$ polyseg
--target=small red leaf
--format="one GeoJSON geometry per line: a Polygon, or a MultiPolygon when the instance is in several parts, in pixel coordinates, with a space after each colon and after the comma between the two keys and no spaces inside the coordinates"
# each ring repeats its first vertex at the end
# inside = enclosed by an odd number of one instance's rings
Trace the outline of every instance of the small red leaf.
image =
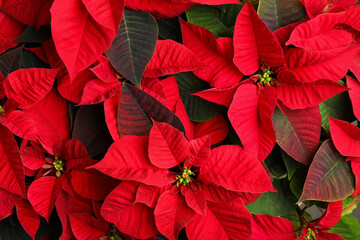
{"type": "Polygon", "coordinates": [[[104,83],[104,82],[100,80],[95,79],[86,83],[86,84],[83,91],[80,103],[77,105],[87,105],[96,104],[102,102],[111,97],[121,92],[121,83],[117,81],[115,82],[104,83]]]}
{"type": "Polygon", "coordinates": [[[33,106],[49,93],[54,82],[57,70],[49,69],[33,68],[28,69],[20,69],[16,71],[9,74],[5,81],[5,91],[8,98],[16,101],[20,109],[28,108],[33,106]]]}
{"type": "Polygon", "coordinates": [[[331,137],[337,150],[344,156],[356,157],[360,157],[360,129],[356,127],[356,126],[344,121],[335,119],[328,117],[329,119],[331,137]]]}
{"type": "Polygon", "coordinates": [[[189,153],[190,159],[190,164],[194,165],[195,166],[200,167],[209,159],[211,152],[210,136],[206,134],[206,136],[199,138],[194,139],[190,141],[190,155],[189,153]]]}
{"type": "Polygon", "coordinates": [[[261,66],[261,61],[265,62],[268,66],[275,67],[280,66],[284,64],[284,55],[281,47],[270,31],[262,21],[250,3],[245,3],[240,12],[236,20],[234,34],[234,56],[233,61],[240,71],[246,75],[250,75],[256,72],[261,66]]]}
{"type": "Polygon", "coordinates": [[[26,113],[22,111],[17,110],[13,110],[13,111],[6,112],[6,110],[4,116],[0,117],[0,124],[6,127],[14,134],[22,138],[35,141],[37,140],[37,131],[34,120],[26,113]]]}
{"type": "Polygon", "coordinates": [[[150,132],[149,141],[148,155],[150,159],[151,163],[160,168],[170,168],[175,166],[181,162],[185,160],[188,155],[190,146],[183,133],[178,130],[170,125],[169,124],[153,121],[153,126],[150,132]]]}
{"type": "Polygon", "coordinates": [[[193,217],[195,213],[190,207],[188,207],[183,196],[178,193],[171,193],[170,191],[166,191],[159,197],[157,206],[156,207],[154,213],[156,225],[160,232],[169,239],[173,240],[177,239],[179,233],[182,228],[190,222],[193,217]]]}
{"type": "Polygon", "coordinates": [[[267,215],[262,214],[254,215],[251,221],[251,230],[252,234],[251,236],[251,240],[264,239],[292,240],[297,238],[296,236],[294,228],[292,224],[289,220],[279,217],[275,217],[267,215]]]}
{"type": "Polygon", "coordinates": [[[121,137],[120,136],[118,132],[117,125],[117,113],[118,105],[120,98],[120,94],[117,94],[110,98],[106,100],[105,99],[104,106],[105,120],[110,133],[114,141],[121,137]]]}
{"type": "Polygon", "coordinates": [[[136,193],[136,197],[135,202],[143,203],[147,205],[147,206],[151,208],[155,208],[156,205],[159,197],[164,191],[164,190],[168,190],[168,187],[162,188],[151,186],[144,184],[140,184],[138,188],[136,193]]]}
{"type": "Polygon", "coordinates": [[[206,216],[206,211],[207,205],[205,195],[202,191],[198,191],[190,189],[188,189],[185,194],[185,198],[187,205],[199,214],[206,216]]]}
{"type": "Polygon", "coordinates": [[[40,218],[38,214],[33,210],[32,206],[28,202],[23,199],[22,199],[16,203],[17,216],[19,220],[19,221],[26,232],[34,239],[35,239],[35,235],[40,225],[40,218]]]}
{"type": "Polygon", "coordinates": [[[20,155],[22,160],[24,164],[24,166],[32,170],[37,170],[41,168],[46,162],[45,161],[45,157],[43,153],[36,148],[34,147],[26,147],[22,149],[21,148],[20,155]]]}
{"type": "Polygon", "coordinates": [[[347,86],[351,89],[347,92],[349,92],[349,96],[351,100],[353,108],[354,115],[358,118],[356,119],[360,119],[360,82],[357,80],[349,76],[346,76],[346,80],[347,86]]]}
{"type": "Polygon", "coordinates": [[[26,27],[27,26],[17,21],[4,12],[0,12],[0,54],[4,52],[8,49],[16,46],[19,44],[13,41],[17,38],[22,34],[26,27]]]}
{"type": "Polygon", "coordinates": [[[5,218],[12,214],[12,210],[15,204],[20,198],[20,196],[13,194],[1,188],[0,189],[0,207],[1,205],[0,212],[0,220],[4,219],[5,218]]]}
{"type": "Polygon", "coordinates": [[[343,207],[342,201],[337,201],[335,202],[330,202],[325,213],[323,215],[318,223],[318,226],[326,228],[330,228],[336,225],[339,221],[342,215],[343,207]]]}
{"type": "Polygon", "coordinates": [[[205,122],[197,123],[195,126],[195,138],[200,138],[204,136],[210,135],[210,145],[212,145],[216,144],[220,142],[226,138],[229,132],[229,127],[227,122],[223,116],[223,115],[219,113],[214,118],[210,120],[205,122]]]}
{"type": "Polygon", "coordinates": [[[69,216],[70,225],[76,239],[83,240],[87,239],[90,240],[100,239],[100,237],[105,234],[104,233],[108,231],[109,227],[110,227],[108,223],[103,220],[98,219],[86,213],[70,213],[69,216]]]}

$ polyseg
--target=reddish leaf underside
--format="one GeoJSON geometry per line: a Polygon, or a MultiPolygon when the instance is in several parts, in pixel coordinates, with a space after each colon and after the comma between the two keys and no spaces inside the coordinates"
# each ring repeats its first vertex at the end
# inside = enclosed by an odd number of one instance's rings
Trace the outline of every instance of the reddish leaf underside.
{"type": "Polygon", "coordinates": [[[344,157],[339,154],[331,141],[332,140],[326,140],[320,147],[317,153],[316,153],[313,161],[309,168],[308,174],[304,186],[302,195],[299,200],[299,202],[307,200],[334,201],[342,200],[354,192],[355,179],[350,167],[346,162],[344,157]]]}

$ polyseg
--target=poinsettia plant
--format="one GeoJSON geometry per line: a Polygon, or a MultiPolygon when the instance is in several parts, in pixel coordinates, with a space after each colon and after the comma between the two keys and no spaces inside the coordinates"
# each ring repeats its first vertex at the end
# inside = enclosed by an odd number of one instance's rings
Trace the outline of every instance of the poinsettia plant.
{"type": "Polygon", "coordinates": [[[131,239],[259,239],[360,239],[360,223],[352,214],[360,199],[360,9],[357,0],[146,0],[4,0],[0,5],[0,239],[95,239],[108,240],[131,239]]]}

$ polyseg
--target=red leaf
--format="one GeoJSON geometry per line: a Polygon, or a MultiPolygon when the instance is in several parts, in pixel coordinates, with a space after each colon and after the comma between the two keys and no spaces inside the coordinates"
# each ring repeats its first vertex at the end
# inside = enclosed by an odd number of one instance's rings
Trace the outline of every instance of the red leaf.
{"type": "Polygon", "coordinates": [[[205,183],[217,186],[221,186],[228,190],[242,192],[246,192],[257,193],[269,191],[275,191],[267,174],[260,161],[247,154],[240,146],[232,145],[223,145],[212,150],[211,158],[201,167],[198,179],[205,183]]]}
{"type": "Polygon", "coordinates": [[[90,69],[98,78],[104,82],[108,83],[110,82],[114,82],[118,81],[118,78],[116,76],[116,71],[111,65],[109,62],[110,61],[106,61],[104,62],[103,62],[90,69]]]}
{"type": "Polygon", "coordinates": [[[277,97],[277,90],[273,87],[265,87],[259,95],[258,92],[258,87],[252,83],[241,85],[236,92],[232,103],[229,109],[228,114],[230,120],[244,147],[245,151],[250,153],[261,161],[263,161],[271,151],[276,141],[275,133],[272,126],[272,115],[276,105],[277,97]]]}
{"type": "Polygon", "coordinates": [[[159,197],[157,205],[154,212],[155,217],[156,225],[160,232],[169,239],[172,240],[177,239],[179,233],[182,228],[190,222],[193,217],[195,213],[190,207],[188,207],[183,196],[178,193],[171,193],[170,191],[166,191],[159,197]]]}
{"type": "Polygon", "coordinates": [[[5,115],[1,117],[0,118],[0,124],[6,127],[14,134],[22,138],[35,141],[37,140],[37,130],[35,124],[35,123],[31,117],[26,113],[21,111],[15,110],[7,112],[5,110],[5,115]]]}
{"type": "Polygon", "coordinates": [[[205,184],[199,184],[199,188],[200,188],[202,192],[204,192],[206,200],[209,201],[217,203],[222,203],[227,202],[239,197],[241,195],[235,192],[231,191],[230,191],[220,186],[217,186],[205,184]]]}
{"type": "MultiPolygon", "coordinates": [[[[359,161],[351,161],[351,168],[353,173],[355,177],[355,190],[352,196],[354,196],[360,193],[360,158],[359,161]]],[[[349,159],[348,157],[347,162],[349,159]]]]}
{"type": "Polygon", "coordinates": [[[137,203],[133,204],[135,200],[135,196],[138,183],[131,182],[127,181],[123,181],[116,189],[108,195],[103,204],[101,210],[101,214],[105,220],[109,222],[114,223],[120,232],[128,234],[136,238],[146,239],[151,237],[158,233],[158,230],[156,228],[154,218],[154,210],[141,203],[137,203]]]}
{"type": "Polygon", "coordinates": [[[195,126],[195,138],[199,138],[208,135],[210,135],[210,145],[212,145],[216,144],[220,142],[226,138],[229,132],[229,127],[227,122],[223,116],[219,113],[214,118],[210,120],[205,122],[197,123],[195,126]]]}
{"type": "Polygon", "coordinates": [[[358,118],[356,119],[360,119],[360,82],[357,80],[349,76],[346,76],[346,80],[347,86],[351,89],[347,92],[349,92],[349,96],[351,100],[353,108],[354,115],[358,118]]]}
{"type": "Polygon", "coordinates": [[[273,124],[276,135],[276,140],[280,147],[289,155],[299,162],[307,166],[309,166],[317,150],[321,132],[321,117],[319,109],[319,105],[311,108],[292,110],[285,108],[283,113],[279,108],[275,109],[273,116],[273,124]]]}
{"type": "Polygon", "coordinates": [[[1,220],[7,217],[12,214],[12,210],[15,204],[20,198],[20,196],[13,194],[1,188],[0,189],[0,220],[1,220]]]}
{"type": "Polygon", "coordinates": [[[342,237],[336,233],[322,232],[320,232],[316,239],[321,240],[344,240],[346,239],[342,237]]]}
{"type": "Polygon", "coordinates": [[[206,136],[199,138],[194,139],[190,141],[190,155],[189,153],[190,159],[190,164],[194,165],[195,166],[200,167],[209,159],[211,152],[210,136],[206,134],[206,136]]]}
{"type": "Polygon", "coordinates": [[[6,0],[1,8],[11,16],[23,23],[27,25],[30,25],[38,27],[41,25],[49,24],[50,20],[50,15],[49,10],[53,1],[45,0],[34,0],[30,1],[24,0],[6,0]]]}
{"type": "Polygon", "coordinates": [[[262,21],[250,3],[245,3],[240,12],[236,20],[234,34],[234,56],[233,61],[240,71],[246,75],[250,75],[256,72],[261,66],[261,62],[264,61],[268,66],[275,67],[280,66],[284,64],[284,55],[281,47],[270,31],[262,21]]]}
{"type": "MultiPolygon", "coordinates": [[[[208,68],[201,69],[194,71],[195,75],[209,82],[210,86],[218,88],[224,88],[232,86],[240,81],[243,75],[236,67],[224,52],[223,48],[225,47],[222,40],[216,39],[212,33],[206,29],[180,20],[183,39],[183,44],[193,52],[202,62],[208,68]]],[[[227,46],[226,45],[227,51],[233,51],[231,45],[227,46]]]]}
{"type": "Polygon", "coordinates": [[[187,190],[185,194],[184,193],[186,203],[187,205],[199,214],[206,216],[206,212],[207,204],[206,200],[205,195],[202,191],[197,191],[190,188],[189,189],[185,188],[187,190]]]}
{"type": "Polygon", "coordinates": [[[26,27],[25,25],[17,21],[5,13],[4,13],[0,11],[0,54],[4,52],[8,49],[16,46],[18,43],[12,41],[17,38],[22,34],[26,27]]]}
{"type": "Polygon", "coordinates": [[[292,224],[289,220],[279,217],[275,217],[267,215],[262,214],[254,215],[251,221],[251,230],[252,234],[251,236],[251,240],[264,239],[292,240],[297,238],[296,236],[294,228],[292,224]]]}
{"type": "Polygon", "coordinates": [[[102,102],[111,97],[121,92],[121,83],[117,81],[115,82],[104,83],[103,81],[95,79],[88,82],[86,84],[84,88],[80,103],[77,105],[87,105],[96,104],[102,102]]]}
{"type": "Polygon", "coordinates": [[[121,180],[134,180],[151,185],[162,187],[168,184],[168,183],[165,177],[168,173],[152,165],[148,157],[147,146],[148,148],[148,137],[124,136],[111,145],[104,158],[98,163],[90,167],[96,169],[105,174],[121,180]]]}
{"type": "Polygon", "coordinates": [[[183,45],[178,43],[171,40],[158,40],[156,46],[154,54],[146,68],[144,74],[145,77],[153,78],[158,77],[165,75],[174,74],[180,72],[191,71],[203,67],[203,65],[195,55],[187,48],[183,45]]]}
{"type": "Polygon", "coordinates": [[[105,199],[113,189],[117,186],[119,182],[109,177],[98,172],[89,172],[81,171],[73,169],[71,173],[71,181],[74,191],[80,195],[81,197],[97,201],[101,201],[105,199]]]}
{"type": "Polygon", "coordinates": [[[70,213],[69,216],[70,225],[76,239],[81,240],[91,240],[100,239],[100,237],[105,234],[104,233],[108,231],[109,227],[109,224],[103,220],[98,219],[86,213],[70,213]]]}
{"type": "Polygon", "coordinates": [[[40,220],[39,216],[33,209],[29,202],[28,202],[23,199],[22,199],[16,203],[17,217],[22,226],[27,233],[34,239],[35,239],[35,235],[40,225],[40,220]]]}
{"type": "Polygon", "coordinates": [[[67,171],[77,168],[82,170],[83,168],[87,167],[97,161],[90,159],[90,157],[85,147],[79,140],[75,139],[71,139],[66,142],[62,152],[58,154],[65,159],[66,163],[66,167],[67,171]]]}
{"type": "Polygon", "coordinates": [[[85,6],[87,10],[93,18],[99,24],[103,27],[107,28],[117,34],[118,28],[119,28],[123,13],[124,9],[124,0],[104,0],[100,1],[82,0],[82,2],[85,6]]]}
{"type": "Polygon", "coordinates": [[[1,131],[0,140],[0,179],[3,179],[0,182],[0,188],[7,190],[11,193],[16,194],[22,197],[25,197],[25,182],[24,167],[22,162],[20,158],[19,151],[16,141],[11,132],[4,126],[0,125],[0,133],[1,131]]]}
{"type": "Polygon", "coordinates": [[[350,195],[354,192],[354,186],[355,180],[349,165],[346,163],[345,158],[338,153],[330,140],[326,140],[320,147],[314,158],[314,159],[309,168],[303,189],[303,192],[299,200],[299,202],[306,200],[335,201],[341,200],[350,195]]]}
{"type": "Polygon", "coordinates": [[[329,119],[331,137],[337,150],[339,151],[341,155],[346,156],[356,157],[360,157],[360,129],[353,125],[345,121],[335,119],[328,117],[329,119]]]}
{"type": "MultiPolygon", "coordinates": [[[[162,103],[166,106],[173,112],[176,112],[177,106],[179,101],[181,101],[179,91],[179,89],[176,78],[172,76],[171,77],[167,77],[167,78],[160,81],[160,85],[162,86],[162,90],[165,98],[166,98],[166,103],[162,103]]],[[[180,117],[179,118],[182,120],[180,117]]]]}
{"type": "Polygon", "coordinates": [[[360,51],[358,51],[354,58],[351,66],[350,69],[355,75],[357,79],[360,79],[360,51]]]}
{"type": "Polygon", "coordinates": [[[286,43],[286,45],[294,45],[300,48],[312,51],[316,51],[333,49],[347,46],[352,43],[352,34],[344,30],[334,29],[334,26],[340,22],[344,17],[344,13],[326,14],[322,14],[315,18],[311,20],[305,22],[296,27],[292,33],[289,40],[286,43]]]}
{"type": "Polygon", "coordinates": [[[33,170],[37,170],[41,168],[46,162],[45,161],[45,157],[43,153],[36,148],[29,146],[31,147],[26,147],[22,149],[21,148],[20,155],[25,167],[30,169],[33,170]]]}
{"type": "Polygon", "coordinates": [[[147,204],[146,205],[151,208],[155,208],[156,205],[159,197],[165,190],[169,190],[168,187],[162,188],[151,186],[144,184],[140,184],[138,188],[136,193],[136,197],[135,202],[147,204]]]}
{"type": "Polygon", "coordinates": [[[330,228],[336,225],[339,221],[342,215],[343,207],[342,201],[338,201],[334,202],[330,202],[328,206],[326,211],[321,218],[318,223],[318,226],[326,228],[330,228]]]}
{"type": "Polygon", "coordinates": [[[57,91],[53,88],[48,95],[44,97],[41,101],[34,106],[28,109],[23,110],[27,113],[32,117],[35,122],[39,139],[43,146],[50,153],[52,153],[55,146],[62,144],[63,140],[65,141],[70,138],[70,118],[68,108],[68,102],[59,95],[57,91]]]}
{"type": "Polygon", "coordinates": [[[193,219],[186,227],[186,231],[189,238],[191,240],[223,239],[226,240],[245,239],[249,239],[250,235],[250,223],[251,215],[244,206],[242,202],[238,200],[220,204],[208,203],[207,212],[206,216],[195,214],[193,219]]]}
{"type": "Polygon", "coordinates": [[[56,200],[59,195],[62,188],[62,184],[65,179],[64,175],[61,178],[45,176],[38,179],[30,184],[27,196],[29,201],[33,207],[36,212],[43,217],[49,222],[49,217],[54,206],[56,200]]]}
{"type": "Polygon", "coordinates": [[[292,32],[298,25],[302,23],[303,22],[296,22],[294,23],[293,23],[275,30],[275,31],[272,32],[273,35],[283,49],[284,53],[285,53],[287,49],[287,45],[286,47],[285,44],[288,40],[289,39],[292,32]]]}
{"type": "Polygon", "coordinates": [[[324,79],[308,82],[303,82],[299,81],[288,71],[285,70],[278,73],[278,80],[280,81],[280,85],[278,87],[278,96],[281,101],[288,107],[292,109],[301,109],[315,106],[324,101],[327,100],[336,95],[347,90],[345,86],[331,80],[324,79]]]}
{"type": "Polygon", "coordinates": [[[101,55],[110,45],[116,33],[106,28],[99,24],[91,17],[86,8],[80,0],[55,0],[51,8],[51,26],[53,39],[58,53],[65,65],[72,80],[78,73],[96,61],[101,55]]]}
{"type": "Polygon", "coordinates": [[[150,132],[149,141],[148,155],[151,163],[160,168],[169,168],[173,167],[177,165],[181,162],[185,160],[189,153],[189,143],[184,136],[183,132],[181,132],[167,123],[162,123],[153,121],[153,126],[150,132]]]}
{"type": "Polygon", "coordinates": [[[104,106],[105,120],[110,133],[114,141],[121,137],[120,136],[118,132],[117,125],[117,113],[118,105],[120,98],[120,94],[117,94],[110,98],[106,100],[105,99],[104,106]]]}
{"type": "Polygon", "coordinates": [[[49,69],[33,68],[28,69],[20,69],[16,71],[9,74],[5,81],[5,91],[8,98],[13,100],[17,102],[19,108],[29,108],[33,106],[40,101],[43,97],[49,93],[54,82],[57,70],[49,69]]]}
{"type": "Polygon", "coordinates": [[[354,57],[359,48],[353,45],[345,47],[323,51],[310,51],[303,49],[298,48],[294,48],[288,49],[286,56],[286,64],[285,69],[291,71],[296,78],[300,81],[305,82],[309,82],[320,79],[329,79],[335,81],[337,81],[343,77],[344,77],[351,65],[354,57]]]}
{"type": "Polygon", "coordinates": [[[306,9],[308,15],[310,19],[315,17],[318,15],[323,13],[326,6],[328,2],[327,0],[311,1],[313,0],[302,0],[303,3],[306,9]]]}

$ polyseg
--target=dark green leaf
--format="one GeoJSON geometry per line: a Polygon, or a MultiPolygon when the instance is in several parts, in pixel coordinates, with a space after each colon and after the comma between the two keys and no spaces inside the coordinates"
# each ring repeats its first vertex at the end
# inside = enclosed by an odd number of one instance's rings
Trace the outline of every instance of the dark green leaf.
{"type": "Polygon", "coordinates": [[[182,38],[179,20],[176,16],[176,18],[166,19],[156,19],[159,29],[159,37],[161,37],[163,39],[171,39],[177,42],[182,43],[182,38]]]}
{"type": "Polygon", "coordinates": [[[302,195],[298,202],[306,200],[335,201],[341,200],[350,195],[354,192],[355,184],[355,178],[349,165],[346,161],[346,157],[339,154],[330,139],[324,142],[320,147],[317,153],[316,153],[313,161],[309,168],[308,175],[307,175],[302,195]]]}
{"type": "Polygon", "coordinates": [[[301,195],[305,181],[307,174],[308,170],[305,166],[301,165],[300,165],[293,176],[290,181],[290,187],[291,191],[296,198],[299,199],[301,195]]]}
{"type": "Polygon", "coordinates": [[[296,171],[302,164],[298,162],[287,154],[285,154],[287,153],[283,151],[281,152],[283,160],[287,170],[287,175],[289,180],[291,179],[296,171]]]}
{"type": "Polygon", "coordinates": [[[32,26],[28,26],[21,36],[20,36],[15,40],[13,41],[21,42],[25,42],[32,43],[45,41],[49,39],[51,39],[51,29],[50,24],[46,25],[43,25],[39,27],[41,28],[37,30],[36,28],[32,26]]]}
{"type": "Polygon", "coordinates": [[[348,215],[342,217],[338,223],[328,231],[331,232],[336,233],[342,236],[344,239],[349,240],[356,240],[360,239],[360,225],[358,219],[352,216],[348,215]]]}
{"type": "Polygon", "coordinates": [[[282,160],[281,151],[279,147],[275,147],[269,155],[264,161],[264,162],[273,176],[274,178],[279,179],[285,178],[287,176],[287,172],[286,167],[283,161],[282,160]]]}
{"type": "Polygon", "coordinates": [[[234,31],[234,27],[237,16],[241,9],[242,5],[230,4],[219,5],[221,6],[201,5],[196,5],[190,9],[186,11],[187,18],[190,23],[203,27],[214,33],[216,38],[221,37],[232,37],[234,31]]]}
{"type": "Polygon", "coordinates": [[[174,75],[176,78],[179,88],[181,98],[184,103],[186,111],[188,115],[190,120],[198,122],[202,122],[210,120],[219,112],[220,106],[214,103],[209,102],[197,96],[191,95],[192,94],[209,88],[209,84],[206,82],[198,78],[190,72],[185,72],[187,73],[182,73],[174,75]]]}
{"type": "Polygon", "coordinates": [[[300,0],[259,0],[258,13],[260,17],[268,28],[272,31],[295,22],[298,22],[302,20],[306,17],[306,11],[300,0]]]}
{"type": "Polygon", "coordinates": [[[154,18],[149,14],[145,12],[129,10],[130,9],[125,9],[123,17],[119,29],[118,34],[113,41],[110,47],[105,53],[109,59],[112,66],[123,76],[129,80],[134,84],[140,87],[141,78],[154,52],[158,35],[158,27],[154,18]]]}
{"type": "Polygon", "coordinates": [[[179,118],[166,107],[153,97],[147,93],[135,87],[127,84],[123,84],[122,90],[119,102],[118,109],[117,122],[118,130],[120,137],[127,135],[145,136],[149,134],[152,127],[152,119],[158,122],[164,122],[169,124],[173,126],[179,130],[185,133],[184,127],[182,123],[179,118]]]}
{"type": "Polygon", "coordinates": [[[22,53],[21,68],[49,68],[49,65],[45,63],[40,59],[33,53],[31,51],[25,50],[22,53]]]}
{"type": "Polygon", "coordinates": [[[4,77],[5,78],[6,78],[8,74],[20,68],[20,64],[21,60],[22,52],[24,45],[22,44],[17,47],[12,49],[11,49],[0,55],[0,70],[4,77]]]}
{"type": "Polygon", "coordinates": [[[255,214],[267,214],[273,216],[280,216],[288,214],[293,211],[297,207],[296,200],[289,197],[289,186],[285,178],[280,180],[274,180],[273,184],[275,188],[279,191],[279,193],[271,192],[266,192],[261,195],[256,201],[247,205],[246,206],[250,213],[255,214]]]}
{"type": "Polygon", "coordinates": [[[300,218],[299,214],[297,210],[293,210],[293,211],[286,215],[282,216],[281,217],[285,218],[289,220],[290,220],[294,227],[294,229],[298,229],[301,225],[300,218]]]}
{"type": "Polygon", "coordinates": [[[90,156],[94,157],[95,156],[106,151],[109,148],[113,141],[111,136],[108,130],[105,120],[103,104],[99,104],[86,106],[81,106],[76,115],[73,128],[72,137],[78,139],[83,143],[87,150],[90,156]]]}

